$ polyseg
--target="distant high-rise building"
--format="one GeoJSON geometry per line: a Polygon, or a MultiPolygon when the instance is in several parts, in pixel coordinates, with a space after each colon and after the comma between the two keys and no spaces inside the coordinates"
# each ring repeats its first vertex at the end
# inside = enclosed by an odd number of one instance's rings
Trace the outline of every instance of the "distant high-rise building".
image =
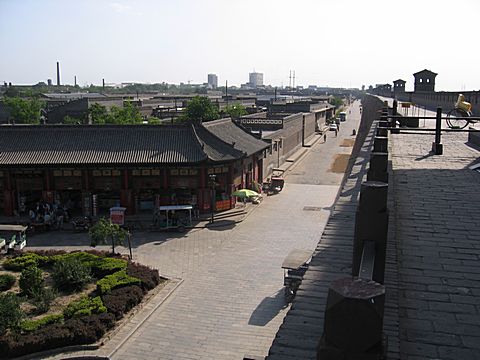
{"type": "Polygon", "coordinates": [[[263,86],[263,73],[260,73],[254,72],[249,74],[249,83],[251,87],[255,88],[259,86],[263,86]]]}
{"type": "Polygon", "coordinates": [[[212,88],[214,89],[218,87],[218,78],[216,74],[208,74],[208,85],[212,88]]]}
{"type": "Polygon", "coordinates": [[[53,85],[52,80],[53,79],[47,79],[47,84],[48,86],[52,86],[53,85]]]}

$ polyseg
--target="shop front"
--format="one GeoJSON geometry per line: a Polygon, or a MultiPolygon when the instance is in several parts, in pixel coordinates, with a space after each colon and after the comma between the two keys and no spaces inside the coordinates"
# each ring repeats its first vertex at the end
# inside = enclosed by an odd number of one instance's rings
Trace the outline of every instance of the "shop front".
{"type": "Polygon", "coordinates": [[[30,209],[34,209],[39,201],[43,199],[44,183],[43,171],[39,170],[25,170],[23,171],[16,171],[13,173],[16,191],[16,206],[17,210],[20,215],[26,215],[30,209]]]}
{"type": "Polygon", "coordinates": [[[192,167],[174,168],[169,169],[168,184],[168,189],[167,194],[164,193],[164,199],[171,202],[167,204],[163,201],[161,205],[194,205],[197,204],[198,196],[198,191],[200,183],[199,180],[199,169],[192,167]],[[167,200],[166,196],[170,198],[167,200]]]}
{"type": "MultiPolygon", "coordinates": [[[[210,187],[210,200],[213,195],[215,198],[215,210],[218,211],[228,210],[234,206],[231,195],[232,191],[231,172],[231,165],[220,165],[207,168],[208,183],[210,187]]],[[[210,209],[210,203],[204,203],[204,210],[210,209]]]]}
{"type": "Polygon", "coordinates": [[[134,190],[134,207],[136,213],[142,213],[153,212],[155,208],[159,206],[159,201],[162,184],[162,171],[159,169],[136,169],[132,171],[132,187],[134,190]]]}
{"type": "Polygon", "coordinates": [[[104,169],[100,170],[93,170],[92,173],[93,182],[92,191],[92,212],[93,216],[103,216],[109,213],[109,209],[116,206],[120,206],[121,198],[121,174],[120,170],[108,169],[104,169]]]}
{"type": "Polygon", "coordinates": [[[68,212],[69,216],[78,216],[83,213],[82,204],[82,171],[77,169],[62,169],[58,170],[53,170],[53,182],[55,191],[54,194],[54,202],[59,205],[68,212]]]}

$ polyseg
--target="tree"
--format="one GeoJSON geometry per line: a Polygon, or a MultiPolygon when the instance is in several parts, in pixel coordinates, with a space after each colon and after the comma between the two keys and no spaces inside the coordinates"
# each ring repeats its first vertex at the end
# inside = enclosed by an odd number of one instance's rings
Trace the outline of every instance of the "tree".
{"type": "Polygon", "coordinates": [[[8,109],[12,117],[16,123],[27,124],[40,124],[40,112],[44,105],[44,103],[36,98],[29,99],[25,99],[18,97],[5,97],[3,101],[5,105],[8,109]]]}
{"type": "Polygon", "coordinates": [[[338,97],[334,97],[329,101],[331,105],[333,105],[337,108],[341,107],[342,105],[343,107],[343,99],[338,97]]]}
{"type": "Polygon", "coordinates": [[[89,235],[91,240],[91,246],[95,246],[98,244],[107,244],[109,239],[112,245],[112,253],[115,254],[115,245],[123,245],[129,235],[127,231],[122,228],[117,224],[113,224],[109,219],[101,218],[95,225],[91,227],[89,231],[89,235]]]}
{"type": "Polygon", "coordinates": [[[108,122],[109,116],[108,112],[105,106],[102,105],[97,103],[94,103],[89,107],[88,111],[92,124],[104,124],[108,122]]]}
{"type": "Polygon", "coordinates": [[[137,107],[130,102],[131,101],[126,101],[121,109],[120,107],[114,106],[111,107],[109,116],[108,117],[106,123],[113,124],[127,125],[128,124],[139,124],[143,123],[143,119],[137,107]]]}
{"type": "Polygon", "coordinates": [[[236,103],[232,105],[228,105],[225,109],[224,112],[230,116],[231,118],[235,119],[247,114],[246,108],[241,104],[240,103],[236,103]]]}
{"type": "Polygon", "coordinates": [[[218,110],[214,104],[206,97],[194,96],[188,103],[186,107],[184,116],[186,119],[198,122],[211,121],[219,118],[218,110]]]}

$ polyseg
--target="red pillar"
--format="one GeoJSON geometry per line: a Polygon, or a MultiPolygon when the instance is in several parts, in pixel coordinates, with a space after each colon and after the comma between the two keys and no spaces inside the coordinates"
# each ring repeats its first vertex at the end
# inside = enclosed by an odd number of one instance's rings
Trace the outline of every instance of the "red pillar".
{"type": "Polygon", "coordinates": [[[128,170],[126,169],[121,171],[123,176],[121,189],[120,194],[120,202],[121,206],[127,208],[126,212],[129,214],[135,214],[136,210],[132,200],[132,192],[130,188],[129,187],[129,177],[128,170]]]}

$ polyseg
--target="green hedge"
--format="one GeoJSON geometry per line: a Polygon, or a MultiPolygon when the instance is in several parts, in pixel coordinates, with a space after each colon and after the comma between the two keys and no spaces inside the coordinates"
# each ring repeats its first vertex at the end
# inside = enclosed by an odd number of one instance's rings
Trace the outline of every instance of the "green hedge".
{"type": "Polygon", "coordinates": [[[63,321],[64,317],[63,314],[51,314],[36,320],[27,320],[23,321],[20,325],[20,329],[25,332],[29,332],[34,331],[45,325],[56,323],[63,321]]]}
{"type": "Polygon", "coordinates": [[[16,280],[15,276],[14,276],[10,274],[0,274],[0,291],[6,291],[8,290],[15,284],[16,280]]]}
{"type": "Polygon", "coordinates": [[[99,258],[96,262],[92,264],[91,269],[94,276],[99,279],[125,269],[127,268],[128,263],[126,260],[117,258],[103,257],[104,258],[99,258]]]}
{"type": "Polygon", "coordinates": [[[97,290],[101,293],[99,294],[104,294],[109,293],[113,289],[125,286],[134,285],[141,286],[141,281],[138,279],[127,274],[125,269],[112,274],[107,276],[97,282],[97,290]]]}
{"type": "Polygon", "coordinates": [[[27,267],[31,266],[35,266],[40,267],[45,265],[49,262],[49,258],[45,256],[41,256],[37,254],[33,253],[25,253],[24,255],[18,256],[14,258],[8,259],[3,263],[3,267],[7,270],[16,271],[21,271],[27,267]]]}
{"type": "Polygon", "coordinates": [[[69,253],[60,255],[56,255],[52,257],[53,259],[53,263],[55,263],[59,261],[64,261],[72,259],[78,260],[80,262],[84,265],[90,267],[96,262],[100,259],[100,257],[96,255],[84,252],[71,252],[73,253],[69,253]]]}
{"type": "Polygon", "coordinates": [[[62,262],[73,259],[78,261],[85,266],[90,268],[93,276],[99,279],[105,276],[127,268],[127,261],[123,259],[107,257],[103,257],[88,253],[84,252],[75,252],[66,254],[54,256],[54,263],[62,262]]]}
{"type": "Polygon", "coordinates": [[[85,296],[69,304],[63,313],[64,317],[67,318],[78,317],[86,315],[99,314],[106,312],[107,310],[103,303],[101,297],[92,297],[85,296]]]}

